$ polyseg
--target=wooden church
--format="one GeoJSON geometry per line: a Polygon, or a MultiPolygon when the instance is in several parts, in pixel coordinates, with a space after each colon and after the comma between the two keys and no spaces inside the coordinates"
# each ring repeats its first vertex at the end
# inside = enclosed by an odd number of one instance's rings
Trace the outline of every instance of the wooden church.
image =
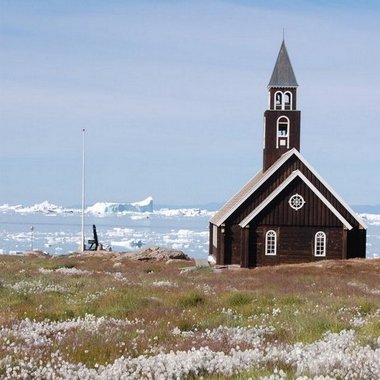
{"type": "Polygon", "coordinates": [[[300,152],[300,112],[297,108],[297,83],[284,41],[283,40],[268,87],[269,93],[269,109],[264,112],[264,135],[263,168],[213,216],[210,222],[210,234],[209,251],[218,265],[238,264],[242,267],[251,267],[289,263],[307,262],[324,259],[345,259],[357,257],[365,258],[366,240],[366,226],[361,219],[303,157],[300,152]]]}

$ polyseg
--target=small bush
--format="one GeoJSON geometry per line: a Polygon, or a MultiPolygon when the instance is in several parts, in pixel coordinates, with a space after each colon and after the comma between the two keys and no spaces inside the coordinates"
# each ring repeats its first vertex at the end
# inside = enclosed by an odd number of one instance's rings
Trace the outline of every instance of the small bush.
{"type": "Polygon", "coordinates": [[[74,263],[60,263],[49,261],[51,262],[46,263],[42,266],[44,269],[53,270],[61,269],[62,268],[71,269],[76,267],[74,263]]]}
{"type": "Polygon", "coordinates": [[[197,305],[202,304],[205,302],[205,298],[203,294],[202,294],[198,291],[191,291],[181,296],[178,300],[178,306],[185,308],[199,306],[197,305]]]}
{"type": "Polygon", "coordinates": [[[360,310],[362,314],[367,315],[369,314],[376,309],[376,306],[371,302],[367,300],[365,300],[359,303],[360,310]]]}
{"type": "Polygon", "coordinates": [[[253,297],[250,293],[242,292],[234,292],[228,296],[227,302],[228,306],[241,306],[246,305],[252,302],[253,297]]]}
{"type": "Polygon", "coordinates": [[[296,306],[304,304],[304,301],[299,297],[292,295],[290,295],[280,300],[280,303],[285,306],[296,306]]]}
{"type": "Polygon", "coordinates": [[[370,340],[377,339],[380,337],[380,320],[377,318],[373,318],[366,324],[360,329],[360,334],[367,337],[369,341],[370,340]]]}
{"type": "Polygon", "coordinates": [[[178,328],[182,331],[191,331],[193,329],[193,325],[190,321],[186,320],[180,320],[178,323],[178,328]]]}
{"type": "Polygon", "coordinates": [[[335,316],[331,316],[322,313],[310,316],[305,315],[302,317],[296,319],[300,322],[299,330],[296,332],[295,341],[299,341],[305,343],[310,343],[316,340],[321,339],[324,334],[328,332],[337,333],[345,329],[349,329],[349,325],[339,320],[335,316]]]}

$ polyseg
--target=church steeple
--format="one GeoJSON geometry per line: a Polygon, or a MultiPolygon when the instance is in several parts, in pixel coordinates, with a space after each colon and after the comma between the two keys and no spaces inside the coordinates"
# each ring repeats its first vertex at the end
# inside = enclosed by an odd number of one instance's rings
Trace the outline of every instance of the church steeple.
{"type": "Polygon", "coordinates": [[[264,140],[263,163],[263,170],[265,171],[287,151],[293,148],[300,150],[300,111],[296,110],[296,100],[298,84],[290,61],[284,41],[283,40],[280,49],[274,69],[268,85],[269,95],[268,109],[264,114],[264,140]]]}
{"type": "Polygon", "coordinates": [[[288,54],[284,40],[283,39],[280,49],[274,69],[268,85],[268,87],[298,87],[298,85],[288,54]]]}

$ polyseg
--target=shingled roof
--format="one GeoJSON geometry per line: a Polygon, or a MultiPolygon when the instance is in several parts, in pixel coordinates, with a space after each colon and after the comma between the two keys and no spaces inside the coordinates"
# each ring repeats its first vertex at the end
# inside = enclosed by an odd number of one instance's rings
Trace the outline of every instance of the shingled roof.
{"type": "Polygon", "coordinates": [[[268,85],[268,87],[297,87],[298,85],[292,66],[290,61],[284,40],[281,45],[280,49],[274,69],[268,85]]]}

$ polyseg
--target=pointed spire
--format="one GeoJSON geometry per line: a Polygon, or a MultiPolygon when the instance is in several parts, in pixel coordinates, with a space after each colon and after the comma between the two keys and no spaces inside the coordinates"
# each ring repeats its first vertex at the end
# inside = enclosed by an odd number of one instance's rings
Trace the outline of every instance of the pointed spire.
{"type": "Polygon", "coordinates": [[[268,87],[296,87],[298,86],[289,57],[287,51],[284,40],[283,39],[281,46],[277,59],[272,75],[269,82],[268,87]]]}

